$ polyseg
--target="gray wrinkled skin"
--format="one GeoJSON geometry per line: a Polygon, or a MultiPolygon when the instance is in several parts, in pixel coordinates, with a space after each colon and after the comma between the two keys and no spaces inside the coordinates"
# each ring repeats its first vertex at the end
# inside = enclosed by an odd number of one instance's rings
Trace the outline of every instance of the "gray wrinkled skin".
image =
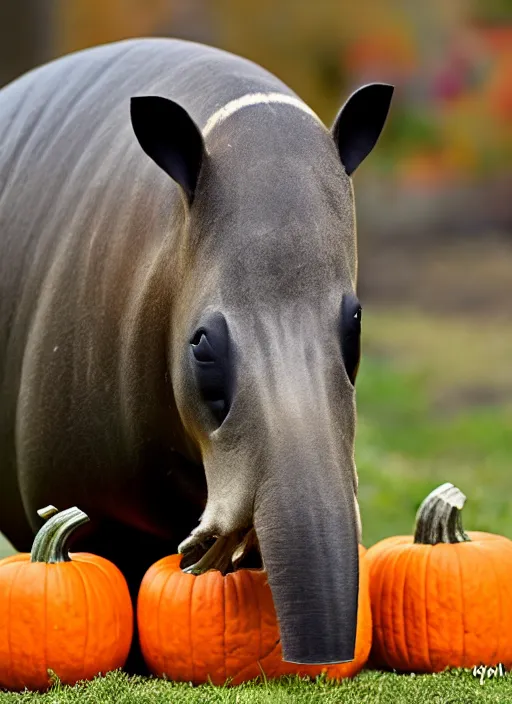
{"type": "Polygon", "coordinates": [[[137,579],[152,560],[172,551],[199,524],[198,533],[224,535],[254,523],[278,613],[285,657],[304,662],[328,662],[352,659],[357,601],[359,519],[354,455],[355,393],[344,368],[338,339],[342,295],[355,290],[357,268],[353,192],[329,131],[293,106],[265,105],[243,109],[212,130],[193,205],[189,208],[178,186],[145,155],[136,140],[129,119],[129,98],[135,95],[163,95],[181,104],[201,129],[216,109],[247,92],[293,92],[259,66],[219,51],[184,42],[154,39],[122,42],[70,56],[32,72],[0,92],[0,528],[19,550],[27,550],[40,523],[35,510],[50,503],[63,509],[76,504],[91,516],[91,529],[77,546],[103,554],[123,566],[139,564],[137,579]],[[202,403],[189,370],[189,339],[206,314],[215,310],[225,315],[234,351],[236,388],[228,418],[218,429],[202,403]]]}

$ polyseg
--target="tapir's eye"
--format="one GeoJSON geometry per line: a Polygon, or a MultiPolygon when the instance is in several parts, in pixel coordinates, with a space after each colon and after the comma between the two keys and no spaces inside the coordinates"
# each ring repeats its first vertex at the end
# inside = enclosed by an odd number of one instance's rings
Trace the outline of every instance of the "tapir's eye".
{"type": "Polygon", "coordinates": [[[222,423],[228,413],[231,393],[231,372],[229,360],[229,336],[225,317],[218,313],[211,316],[206,323],[196,330],[190,341],[195,376],[201,398],[209,408],[218,422],[222,423]]]}
{"type": "Polygon", "coordinates": [[[347,294],[343,297],[341,313],[341,346],[343,359],[347,374],[353,386],[356,379],[359,364],[361,351],[360,346],[361,322],[362,312],[361,306],[357,298],[352,294],[347,294]]]}

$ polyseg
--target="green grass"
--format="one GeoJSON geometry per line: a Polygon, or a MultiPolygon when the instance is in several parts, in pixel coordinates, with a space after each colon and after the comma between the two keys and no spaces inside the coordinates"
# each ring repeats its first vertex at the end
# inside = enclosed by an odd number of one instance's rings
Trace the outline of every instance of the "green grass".
{"type": "MultiPolygon", "coordinates": [[[[470,321],[430,318],[406,310],[364,312],[364,357],[357,386],[358,410],[357,458],[364,544],[368,546],[389,535],[411,533],[417,508],[424,497],[441,482],[451,481],[468,496],[463,515],[465,529],[497,532],[512,538],[512,512],[509,505],[512,494],[512,324],[491,320],[470,321]]],[[[0,694],[0,704],[19,702],[149,702],[231,702],[246,703],[269,702],[366,702],[403,704],[418,700],[429,703],[512,702],[512,675],[480,684],[469,671],[457,670],[437,675],[416,676],[364,671],[353,680],[336,686],[323,681],[311,682],[291,678],[274,683],[247,684],[236,688],[192,687],[152,679],[130,678],[118,672],[74,688],[56,687],[46,694],[0,694]]],[[[11,549],[0,542],[0,554],[11,549]]]]}
{"type": "Polygon", "coordinates": [[[363,671],[357,678],[336,685],[320,678],[315,681],[302,680],[297,677],[287,677],[275,682],[258,681],[233,687],[216,687],[207,685],[192,687],[185,683],[172,683],[161,680],[127,676],[119,672],[111,673],[105,677],[71,687],[57,685],[44,695],[29,693],[17,694],[11,693],[0,695],[0,704],[14,704],[35,702],[42,704],[65,704],[79,701],[84,704],[162,704],[167,703],[182,704],[308,704],[312,702],[354,704],[408,704],[418,701],[434,704],[464,704],[472,702],[510,704],[512,700],[512,676],[508,674],[500,678],[485,680],[482,685],[471,671],[462,669],[434,675],[399,675],[374,671],[363,671]]]}
{"type": "Polygon", "coordinates": [[[363,526],[363,543],[368,546],[389,535],[412,533],[415,512],[423,498],[439,484],[450,480],[468,496],[462,519],[466,529],[501,533],[512,539],[512,513],[510,506],[512,487],[512,327],[489,321],[470,322],[430,319],[400,311],[367,314],[365,321],[365,353],[357,385],[358,423],[356,455],[359,479],[359,497],[363,526]],[[476,327],[479,335],[471,334],[476,327]]]}

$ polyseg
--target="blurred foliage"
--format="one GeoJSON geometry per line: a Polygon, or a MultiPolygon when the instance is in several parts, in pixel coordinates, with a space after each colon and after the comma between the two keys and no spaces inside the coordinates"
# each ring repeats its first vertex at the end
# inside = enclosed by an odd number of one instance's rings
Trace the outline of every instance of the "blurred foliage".
{"type": "Polygon", "coordinates": [[[55,53],[59,55],[120,39],[153,34],[158,27],[170,19],[172,4],[167,0],[56,0],[56,10],[55,53]]]}
{"type": "Polygon", "coordinates": [[[408,3],[403,0],[371,0],[343,5],[330,0],[320,0],[313,4],[300,0],[284,0],[278,4],[265,0],[216,0],[217,40],[224,47],[253,59],[278,75],[293,88],[329,123],[351,90],[362,83],[379,80],[396,84],[392,115],[370,166],[394,171],[399,179],[440,186],[448,182],[486,176],[496,170],[511,168],[512,158],[512,0],[473,1],[467,0],[433,0],[429,3],[408,3]]]}
{"type": "Polygon", "coordinates": [[[367,0],[363,3],[340,3],[336,0],[257,0],[51,0],[31,1],[30,21],[21,22],[20,11],[8,15],[3,27],[4,42],[11,47],[8,23],[16,27],[17,42],[23,47],[20,28],[27,27],[26,45],[35,43],[27,28],[41,25],[35,8],[46,7],[47,25],[41,31],[52,44],[53,56],[128,37],[161,34],[205,41],[250,58],[275,73],[309,103],[329,125],[350,92],[363,83],[380,80],[396,85],[392,114],[379,146],[363,173],[381,167],[399,179],[443,188],[448,182],[484,177],[501,170],[512,171],[512,0],[434,0],[424,3],[401,0],[367,0]]]}
{"type": "Polygon", "coordinates": [[[488,22],[506,23],[512,21],[512,0],[476,0],[473,2],[472,13],[474,18],[488,22]]]}
{"type": "Polygon", "coordinates": [[[399,161],[406,158],[412,153],[421,158],[421,154],[426,153],[432,155],[439,152],[442,147],[442,139],[441,130],[437,120],[417,108],[408,109],[400,102],[393,112],[393,119],[389,123],[379,142],[380,158],[377,165],[384,166],[387,170],[399,161]]]}

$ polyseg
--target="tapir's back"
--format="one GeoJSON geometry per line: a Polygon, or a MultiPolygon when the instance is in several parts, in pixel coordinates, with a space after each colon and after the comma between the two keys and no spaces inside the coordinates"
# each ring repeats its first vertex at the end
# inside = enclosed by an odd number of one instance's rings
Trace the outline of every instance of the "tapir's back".
{"type": "MultiPolygon", "coordinates": [[[[215,49],[188,42],[160,39],[126,41],[77,53],[37,69],[0,91],[0,528],[20,545],[28,530],[20,527],[26,509],[32,514],[45,495],[44,486],[65,455],[75,457],[73,477],[60,497],[53,481],[50,503],[66,502],[70,495],[82,497],[84,508],[96,506],[118,489],[119,476],[109,472],[109,463],[133,478],[126,468],[134,458],[127,449],[137,444],[134,413],[145,413],[145,427],[159,427],[155,409],[170,406],[165,396],[163,327],[168,325],[165,286],[172,287],[172,262],[183,209],[175,206],[181,197],[177,186],[142,152],[129,121],[130,96],[160,94],[181,104],[201,129],[216,110],[245,93],[278,91],[292,95],[290,89],[255,64],[215,49]],[[83,477],[96,470],[102,481],[93,498],[91,484],[83,477]],[[157,256],[165,247],[166,257],[157,256]]],[[[135,482],[125,490],[133,499],[118,503],[121,521],[132,504],[131,521],[141,503],[140,486],[135,482]]],[[[156,452],[162,462],[166,459],[156,441],[156,452]]]]}
{"type": "MultiPolygon", "coordinates": [[[[148,217],[167,217],[174,198],[179,197],[177,187],[143,153],[135,137],[129,120],[130,97],[137,95],[160,95],[173,99],[185,108],[201,129],[218,107],[247,93],[274,90],[291,94],[290,89],[255,64],[219,50],[190,42],[165,39],[126,40],[74,54],[35,70],[0,91],[0,280],[12,304],[20,295],[37,251],[37,273],[41,275],[55,264],[55,250],[66,238],[74,239],[74,249],[84,246],[84,239],[102,238],[105,246],[117,247],[116,237],[128,238],[133,253],[140,237],[159,236],[158,227],[148,228],[148,217]]],[[[0,310],[0,324],[3,330],[10,317],[2,306],[0,310]]],[[[1,305],[7,303],[3,295],[1,305]]],[[[5,341],[5,331],[0,338],[5,341]]]]}

